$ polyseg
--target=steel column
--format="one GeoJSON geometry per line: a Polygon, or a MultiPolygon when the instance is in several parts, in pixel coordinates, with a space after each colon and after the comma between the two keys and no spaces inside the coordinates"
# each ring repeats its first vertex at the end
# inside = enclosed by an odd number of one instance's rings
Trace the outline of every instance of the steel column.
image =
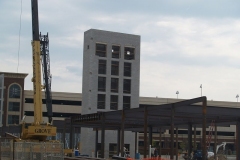
{"type": "Polygon", "coordinates": [[[98,138],[98,129],[96,129],[95,133],[96,131],[95,140],[95,157],[97,157],[97,152],[98,138]]]}
{"type": "Polygon", "coordinates": [[[147,107],[145,107],[144,114],[144,158],[146,158],[147,154],[147,124],[148,122],[147,121],[147,116],[148,118],[147,114],[148,116],[147,107]]]}
{"type": "Polygon", "coordinates": [[[178,127],[176,127],[176,160],[178,160],[178,127]]]}
{"type": "Polygon", "coordinates": [[[69,148],[73,148],[73,129],[72,118],[71,116],[70,127],[71,125],[70,132],[70,143],[69,148]]]}
{"type": "Polygon", "coordinates": [[[236,131],[236,160],[240,160],[240,144],[239,140],[240,134],[240,119],[237,120],[236,131]]]}
{"type": "Polygon", "coordinates": [[[188,124],[188,159],[190,160],[191,159],[190,156],[191,158],[192,148],[192,124],[190,121],[188,124]]]}
{"type": "Polygon", "coordinates": [[[214,142],[214,159],[216,160],[217,158],[217,154],[216,150],[217,146],[217,125],[215,121],[215,129],[214,142]]]}
{"type": "Polygon", "coordinates": [[[149,126],[149,141],[148,146],[151,145],[152,147],[152,126],[149,126]]]}
{"type": "Polygon", "coordinates": [[[66,148],[66,139],[65,141],[66,137],[66,119],[64,119],[64,127],[63,140],[64,148],[66,148]]]}
{"type": "Polygon", "coordinates": [[[138,151],[138,134],[139,133],[135,132],[135,156],[138,151]]]}
{"type": "Polygon", "coordinates": [[[120,140],[120,136],[121,132],[120,134],[121,130],[119,128],[117,131],[117,153],[119,156],[120,150],[120,142],[121,144],[120,140]]]}
{"type": "Polygon", "coordinates": [[[124,155],[124,135],[125,121],[125,112],[126,111],[122,110],[122,115],[121,130],[121,154],[122,158],[124,155]]]}
{"type": "Polygon", "coordinates": [[[206,118],[207,106],[207,102],[206,97],[203,101],[202,106],[202,160],[207,160],[207,156],[206,145],[206,118]]]}
{"type": "Polygon", "coordinates": [[[161,140],[162,139],[161,134],[161,129],[160,127],[159,134],[159,157],[161,157],[161,149],[162,145],[161,140]]]}
{"type": "Polygon", "coordinates": [[[105,150],[104,151],[105,145],[105,118],[103,114],[102,116],[101,119],[102,117],[101,131],[101,158],[102,158],[106,157],[104,156],[105,150]]]}
{"type": "Polygon", "coordinates": [[[170,156],[170,160],[173,160],[174,156],[174,104],[172,104],[171,113],[171,130],[170,128],[171,132],[171,141],[170,152],[171,152],[170,156]]]}
{"type": "Polygon", "coordinates": [[[198,149],[197,148],[196,141],[196,125],[194,125],[194,150],[198,149]]]}

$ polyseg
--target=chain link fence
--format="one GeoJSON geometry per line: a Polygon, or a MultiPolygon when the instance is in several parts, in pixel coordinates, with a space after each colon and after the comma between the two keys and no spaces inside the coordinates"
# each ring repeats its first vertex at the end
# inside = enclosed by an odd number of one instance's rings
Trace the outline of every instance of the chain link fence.
{"type": "Polygon", "coordinates": [[[63,145],[62,143],[42,142],[14,142],[13,139],[5,138],[1,138],[0,141],[1,145],[0,146],[0,159],[3,160],[64,160],[64,152],[63,145]]]}
{"type": "Polygon", "coordinates": [[[13,139],[11,138],[0,138],[0,144],[1,142],[0,149],[0,156],[1,160],[13,160],[13,139]]]}

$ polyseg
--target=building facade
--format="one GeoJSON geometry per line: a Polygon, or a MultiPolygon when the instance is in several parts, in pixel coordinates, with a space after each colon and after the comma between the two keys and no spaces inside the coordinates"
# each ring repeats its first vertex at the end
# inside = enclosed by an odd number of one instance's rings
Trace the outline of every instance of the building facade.
{"type": "Polygon", "coordinates": [[[23,114],[24,96],[24,83],[25,77],[29,74],[21,73],[14,73],[4,72],[0,72],[0,94],[1,100],[0,98],[1,110],[1,121],[2,126],[7,126],[12,125],[19,124],[23,114]]]}
{"type": "Polygon", "coordinates": [[[3,95],[4,91],[4,74],[1,74],[0,77],[0,127],[2,127],[3,123],[2,124],[3,110],[3,104],[4,96],[3,98],[4,93],[3,95]]]}
{"type": "MultiPolygon", "coordinates": [[[[93,29],[90,29],[84,33],[83,69],[82,94],[83,92],[82,107],[82,114],[86,114],[99,112],[103,112],[122,109],[135,108],[139,107],[139,88],[140,66],[140,36],[136,35],[105,31],[93,29]]],[[[81,133],[81,153],[90,154],[95,149],[92,142],[94,142],[95,134],[91,129],[82,128],[81,133]]],[[[115,150],[117,139],[117,133],[110,131],[106,131],[105,134],[107,138],[105,144],[105,150],[115,150]]],[[[134,151],[134,134],[127,132],[125,134],[125,142],[128,149],[133,155],[134,151]]],[[[110,157],[106,152],[104,157],[110,157]]],[[[100,133],[99,137],[101,137],[100,133]]]]}

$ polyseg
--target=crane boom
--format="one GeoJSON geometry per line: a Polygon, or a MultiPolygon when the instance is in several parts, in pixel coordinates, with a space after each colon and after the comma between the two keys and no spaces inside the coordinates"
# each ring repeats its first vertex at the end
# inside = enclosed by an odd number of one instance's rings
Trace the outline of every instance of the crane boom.
{"type": "Polygon", "coordinates": [[[36,41],[34,40],[39,41],[39,27],[38,12],[38,1],[36,0],[31,0],[32,12],[32,40],[34,41],[36,41]]]}
{"type": "Polygon", "coordinates": [[[34,100],[34,123],[35,125],[39,125],[42,121],[42,94],[41,89],[42,91],[41,78],[41,58],[40,60],[41,54],[40,48],[39,29],[38,10],[38,1],[36,0],[32,0],[32,39],[33,37],[32,41],[33,65],[33,76],[32,80],[33,84],[34,100]]]}

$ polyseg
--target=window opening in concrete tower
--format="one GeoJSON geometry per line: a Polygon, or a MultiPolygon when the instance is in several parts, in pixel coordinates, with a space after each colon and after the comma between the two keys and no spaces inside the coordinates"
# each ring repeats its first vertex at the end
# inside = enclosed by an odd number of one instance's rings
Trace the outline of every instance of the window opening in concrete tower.
{"type": "MultiPolygon", "coordinates": [[[[1,88],[3,84],[2,85],[3,77],[0,77],[0,88],[1,88]]],[[[0,76],[2,76],[1,74],[0,76]]]]}
{"type": "Polygon", "coordinates": [[[98,74],[106,74],[106,62],[107,64],[106,60],[99,60],[98,70],[98,74]]]}
{"type": "Polygon", "coordinates": [[[124,62],[124,76],[131,77],[131,63],[124,62]]]}
{"type": "Polygon", "coordinates": [[[123,96],[123,109],[130,109],[131,97],[129,96],[123,96]]]}
{"type": "Polygon", "coordinates": [[[129,79],[124,79],[123,89],[123,93],[131,93],[131,80],[129,79]]]}
{"type": "Polygon", "coordinates": [[[98,91],[105,91],[106,89],[106,77],[98,77],[98,91]]]}
{"type": "Polygon", "coordinates": [[[100,57],[106,57],[106,48],[107,50],[106,44],[96,43],[96,55],[98,55],[100,57]]]}
{"type": "Polygon", "coordinates": [[[9,91],[9,98],[20,98],[20,96],[21,90],[19,85],[15,84],[14,84],[10,86],[9,91]]]}
{"type": "Polygon", "coordinates": [[[125,47],[124,50],[124,59],[127,60],[132,60],[136,57],[134,57],[135,52],[135,48],[129,47],[125,47]]]}
{"type": "Polygon", "coordinates": [[[120,58],[120,46],[113,45],[112,48],[112,58],[120,58]]]}
{"type": "Polygon", "coordinates": [[[118,108],[118,95],[111,95],[110,100],[110,109],[113,110],[117,110],[118,108]]]}
{"type": "Polygon", "coordinates": [[[105,98],[106,98],[105,94],[98,94],[97,107],[99,109],[105,109],[105,98]]]}
{"type": "Polygon", "coordinates": [[[119,83],[118,79],[119,78],[111,78],[111,92],[118,92],[118,81],[119,83]]]}
{"type": "Polygon", "coordinates": [[[9,102],[8,109],[8,111],[20,111],[20,102],[9,102]]]}
{"type": "Polygon", "coordinates": [[[19,115],[8,115],[8,124],[19,124],[19,115]]]}
{"type": "Polygon", "coordinates": [[[119,62],[117,61],[112,61],[111,64],[111,75],[119,75],[119,62]]]}

